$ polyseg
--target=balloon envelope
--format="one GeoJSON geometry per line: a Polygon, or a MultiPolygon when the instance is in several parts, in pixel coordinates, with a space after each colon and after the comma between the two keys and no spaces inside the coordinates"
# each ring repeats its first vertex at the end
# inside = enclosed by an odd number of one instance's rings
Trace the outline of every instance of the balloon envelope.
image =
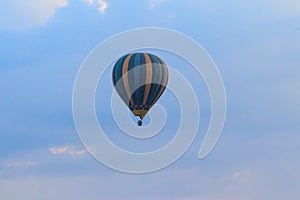
{"type": "Polygon", "coordinates": [[[142,120],[146,114],[157,101],[163,93],[166,87],[168,80],[168,70],[165,63],[162,59],[155,55],[147,53],[134,53],[123,56],[119,59],[114,66],[112,73],[112,78],[114,86],[117,92],[121,98],[133,113],[135,116],[139,116],[142,120]]]}

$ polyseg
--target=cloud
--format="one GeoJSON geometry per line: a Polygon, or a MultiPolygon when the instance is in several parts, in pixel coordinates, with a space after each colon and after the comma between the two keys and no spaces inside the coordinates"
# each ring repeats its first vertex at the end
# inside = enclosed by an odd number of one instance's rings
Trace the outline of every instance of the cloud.
{"type": "Polygon", "coordinates": [[[91,5],[95,4],[94,3],[94,0],[84,0],[91,5]]]}
{"type": "Polygon", "coordinates": [[[96,5],[95,2],[97,0],[83,0],[92,6],[97,7],[97,9],[100,13],[105,14],[105,12],[108,7],[108,3],[104,0],[98,0],[96,5]]]}
{"type": "Polygon", "coordinates": [[[20,30],[37,26],[43,25],[47,23],[49,19],[53,18],[55,16],[55,12],[57,8],[63,7],[68,5],[68,0],[30,0],[24,1],[12,0],[10,1],[0,1],[0,11],[1,15],[0,22],[0,29],[13,30],[20,30]]]}
{"type": "Polygon", "coordinates": [[[265,0],[265,5],[267,8],[267,5],[272,9],[270,15],[274,17],[275,19],[279,17],[300,17],[300,5],[299,0],[290,0],[282,1],[278,0],[274,1],[269,0],[265,0]]]}
{"type": "Polygon", "coordinates": [[[98,0],[99,7],[98,10],[103,14],[104,14],[106,9],[107,9],[108,5],[106,1],[102,0],[98,0]]]}
{"type": "Polygon", "coordinates": [[[38,163],[28,160],[24,161],[16,161],[8,162],[2,165],[2,167],[9,168],[26,168],[34,166],[38,165],[36,164],[38,163]]]}
{"type": "Polygon", "coordinates": [[[66,152],[69,148],[70,147],[52,147],[48,149],[50,153],[51,152],[53,154],[61,154],[66,152]]]}
{"type": "MultiPolygon", "coordinates": [[[[248,15],[252,20],[256,18],[260,20],[264,19],[271,20],[275,20],[273,21],[291,18],[300,18],[300,5],[299,0],[287,0],[283,1],[279,0],[272,0],[250,1],[251,0],[245,1],[240,1],[234,0],[223,2],[218,1],[214,0],[209,1],[207,0],[188,0],[184,3],[187,5],[195,7],[214,13],[219,10],[226,14],[234,12],[242,13],[242,15],[248,15]]],[[[161,1],[159,0],[150,0],[153,1],[161,1]]]]}
{"type": "Polygon", "coordinates": [[[239,170],[232,173],[230,177],[230,183],[229,188],[232,190],[238,190],[242,188],[240,187],[244,187],[251,184],[256,181],[256,177],[255,173],[251,170],[247,168],[245,169],[239,170]]]}
{"type": "Polygon", "coordinates": [[[81,156],[87,153],[86,150],[82,149],[77,149],[76,146],[63,146],[61,147],[52,147],[48,149],[49,152],[53,154],[65,154],[73,156],[81,156]]]}
{"type": "Polygon", "coordinates": [[[168,0],[150,0],[149,3],[149,7],[150,9],[154,9],[166,2],[168,0]]]}

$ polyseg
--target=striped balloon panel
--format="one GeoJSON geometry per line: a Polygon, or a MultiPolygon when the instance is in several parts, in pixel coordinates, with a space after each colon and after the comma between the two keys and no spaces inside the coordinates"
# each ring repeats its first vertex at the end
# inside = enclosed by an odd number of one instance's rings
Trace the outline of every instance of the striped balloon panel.
{"type": "Polygon", "coordinates": [[[165,63],[158,57],[152,54],[146,53],[136,53],[132,54],[129,54],[122,57],[117,61],[114,67],[112,74],[113,83],[119,95],[122,99],[129,107],[132,111],[135,110],[149,110],[155,103],[163,93],[167,84],[168,78],[168,71],[165,63]],[[139,88],[135,90],[135,88],[139,88]]]}

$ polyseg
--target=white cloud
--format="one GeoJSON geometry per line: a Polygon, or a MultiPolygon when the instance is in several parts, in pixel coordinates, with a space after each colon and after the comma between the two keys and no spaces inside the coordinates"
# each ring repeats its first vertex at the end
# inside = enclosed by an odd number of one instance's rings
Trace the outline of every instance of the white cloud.
{"type": "Polygon", "coordinates": [[[83,156],[88,152],[86,150],[75,146],[76,145],[69,145],[71,146],[66,146],[56,147],[54,146],[47,149],[37,150],[30,152],[23,153],[7,160],[4,160],[0,162],[0,176],[1,174],[1,167],[11,169],[11,168],[15,169],[26,168],[52,162],[56,160],[57,158],[50,155],[49,154],[49,153],[56,156],[59,155],[65,155],[70,157],[74,157],[83,156]]]}
{"type": "MultiPolygon", "coordinates": [[[[277,20],[289,18],[296,18],[300,17],[300,0],[284,0],[286,1],[278,0],[271,0],[249,1],[251,0],[245,1],[232,0],[230,1],[222,1],[224,2],[213,0],[187,0],[186,3],[193,7],[197,6],[204,10],[214,13],[218,10],[222,10],[222,12],[226,13],[236,11],[242,12],[244,14],[249,15],[249,17],[254,18],[258,17],[260,19],[266,18],[269,20],[277,20]]],[[[161,1],[159,0],[150,0],[153,1],[161,1]]]]}
{"type": "Polygon", "coordinates": [[[103,14],[105,14],[105,12],[108,7],[108,3],[104,0],[98,0],[96,4],[95,2],[97,1],[95,0],[83,0],[92,6],[96,7],[99,12],[103,14]]]}
{"type": "Polygon", "coordinates": [[[32,27],[39,26],[46,24],[48,20],[54,17],[56,9],[61,7],[68,6],[68,0],[28,0],[24,1],[14,0],[9,1],[0,1],[0,11],[1,15],[0,22],[0,29],[17,30],[24,29],[32,27]]]}
{"type": "Polygon", "coordinates": [[[149,7],[150,9],[154,9],[166,2],[168,0],[150,0],[149,3],[149,7]]]}
{"type": "Polygon", "coordinates": [[[300,4],[299,0],[284,0],[286,1],[277,0],[273,1],[269,0],[265,0],[264,3],[264,5],[266,9],[269,8],[269,15],[275,18],[275,19],[285,17],[300,17],[300,4]]]}
{"type": "Polygon", "coordinates": [[[84,0],[91,5],[95,4],[94,3],[94,0],[84,0]]]}
{"type": "Polygon", "coordinates": [[[68,152],[69,155],[72,155],[81,156],[87,153],[87,151],[83,149],[79,150],[70,149],[68,152]]]}
{"type": "Polygon", "coordinates": [[[106,1],[102,0],[98,0],[99,7],[98,10],[103,14],[104,14],[106,9],[107,9],[108,5],[106,1]]]}
{"type": "Polygon", "coordinates": [[[255,175],[252,170],[248,169],[242,169],[244,170],[240,170],[233,173],[230,178],[233,183],[238,184],[238,185],[243,184],[247,182],[254,181],[255,177],[255,175]]]}
{"type": "Polygon", "coordinates": [[[10,168],[25,168],[37,165],[37,163],[29,160],[24,160],[26,161],[18,161],[8,162],[2,165],[3,167],[10,168]]]}
{"type": "Polygon", "coordinates": [[[81,156],[87,153],[86,150],[82,149],[77,149],[76,146],[63,146],[61,147],[52,147],[48,149],[49,152],[53,154],[65,154],[73,156],[81,156]]]}
{"type": "Polygon", "coordinates": [[[51,152],[53,154],[61,154],[66,152],[69,148],[70,147],[52,147],[48,149],[50,153],[51,152]]]}

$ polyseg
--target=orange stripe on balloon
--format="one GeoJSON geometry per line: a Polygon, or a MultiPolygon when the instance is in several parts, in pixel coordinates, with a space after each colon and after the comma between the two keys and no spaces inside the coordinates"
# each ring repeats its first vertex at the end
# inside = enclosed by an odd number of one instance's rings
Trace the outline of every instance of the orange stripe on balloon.
{"type": "Polygon", "coordinates": [[[132,94],[131,93],[129,85],[128,74],[128,67],[129,61],[132,56],[132,54],[131,54],[127,56],[123,64],[122,69],[122,78],[125,90],[127,94],[129,100],[132,105],[134,105],[133,99],[131,97],[132,94]]]}

